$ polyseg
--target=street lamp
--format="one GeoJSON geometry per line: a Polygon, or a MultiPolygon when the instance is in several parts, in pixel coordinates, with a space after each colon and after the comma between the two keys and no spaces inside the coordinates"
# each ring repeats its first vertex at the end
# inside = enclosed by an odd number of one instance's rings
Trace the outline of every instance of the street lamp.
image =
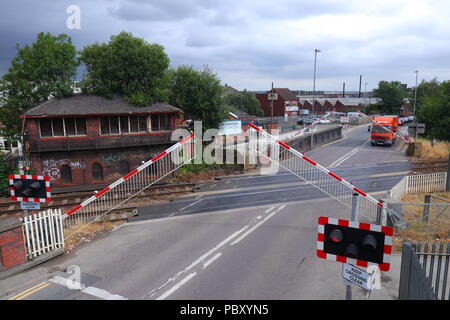
{"type": "MultiPolygon", "coordinates": [[[[316,72],[316,67],[317,57],[317,53],[321,52],[321,50],[315,49],[314,69],[313,87],[313,93],[312,110],[312,115],[314,118],[315,95],[315,90],[316,72]]],[[[313,126],[311,126],[311,149],[313,149],[313,126]]]]}
{"type": "Polygon", "coordinates": [[[415,118],[416,105],[417,93],[418,77],[418,73],[419,71],[417,70],[413,72],[416,73],[415,88],[415,95],[414,102],[413,115],[415,118]]]}

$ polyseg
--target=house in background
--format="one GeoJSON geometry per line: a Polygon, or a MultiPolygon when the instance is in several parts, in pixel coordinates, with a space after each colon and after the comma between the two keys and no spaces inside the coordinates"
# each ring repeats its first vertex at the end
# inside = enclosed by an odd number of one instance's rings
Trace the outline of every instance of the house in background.
{"type": "Polygon", "coordinates": [[[275,93],[278,95],[278,99],[273,101],[273,117],[282,117],[286,116],[290,117],[299,115],[298,99],[294,93],[287,88],[273,88],[273,89],[264,93],[256,93],[256,97],[259,101],[265,117],[271,117],[272,115],[271,102],[268,97],[268,93],[275,93]]]}
{"type": "Polygon", "coordinates": [[[31,109],[23,115],[25,119],[26,135],[24,147],[31,161],[31,165],[36,173],[50,176],[52,186],[64,187],[106,183],[116,180],[158,154],[174,143],[171,139],[172,131],[177,128],[183,117],[182,110],[167,104],[157,103],[150,106],[140,107],[135,106],[123,100],[121,96],[115,94],[111,100],[101,96],[81,94],[62,99],[53,99],[31,109]]]}

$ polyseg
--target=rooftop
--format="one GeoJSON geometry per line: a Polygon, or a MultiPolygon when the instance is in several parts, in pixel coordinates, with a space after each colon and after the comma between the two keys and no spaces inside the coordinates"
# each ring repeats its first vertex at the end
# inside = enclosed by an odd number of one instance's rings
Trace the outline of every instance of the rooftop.
{"type": "Polygon", "coordinates": [[[52,99],[33,108],[26,112],[25,115],[29,117],[55,116],[74,115],[96,115],[103,114],[108,115],[115,114],[138,113],[176,113],[183,112],[182,110],[171,105],[162,103],[156,103],[150,106],[144,106],[142,107],[136,106],[126,101],[119,95],[115,95],[111,98],[107,98],[99,95],[76,94],[70,97],[59,99],[52,99]]]}

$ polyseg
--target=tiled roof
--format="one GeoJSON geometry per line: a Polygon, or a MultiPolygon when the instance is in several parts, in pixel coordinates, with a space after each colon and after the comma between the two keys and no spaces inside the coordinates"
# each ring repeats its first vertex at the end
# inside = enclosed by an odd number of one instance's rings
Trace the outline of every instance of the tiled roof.
{"type": "Polygon", "coordinates": [[[122,99],[121,95],[115,95],[110,99],[102,96],[94,95],[78,94],[73,96],[61,99],[52,99],[40,105],[29,110],[26,114],[28,116],[35,116],[56,115],[60,116],[65,115],[78,115],[101,114],[114,114],[137,113],[183,112],[180,109],[168,104],[160,103],[156,103],[150,106],[144,106],[142,107],[136,106],[122,99]]]}

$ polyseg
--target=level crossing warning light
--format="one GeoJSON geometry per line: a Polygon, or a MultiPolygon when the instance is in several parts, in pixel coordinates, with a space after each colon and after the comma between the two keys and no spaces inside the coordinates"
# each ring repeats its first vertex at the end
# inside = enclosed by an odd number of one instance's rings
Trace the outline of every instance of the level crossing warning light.
{"type": "Polygon", "coordinates": [[[50,182],[49,177],[45,176],[29,175],[10,174],[9,179],[11,199],[15,201],[28,202],[51,202],[50,182]]]}
{"type": "Polygon", "coordinates": [[[318,222],[317,256],[324,259],[366,267],[369,265],[378,265],[381,271],[388,271],[390,267],[390,257],[392,250],[392,242],[393,230],[389,227],[353,221],[323,217],[319,217],[318,222]]]}

